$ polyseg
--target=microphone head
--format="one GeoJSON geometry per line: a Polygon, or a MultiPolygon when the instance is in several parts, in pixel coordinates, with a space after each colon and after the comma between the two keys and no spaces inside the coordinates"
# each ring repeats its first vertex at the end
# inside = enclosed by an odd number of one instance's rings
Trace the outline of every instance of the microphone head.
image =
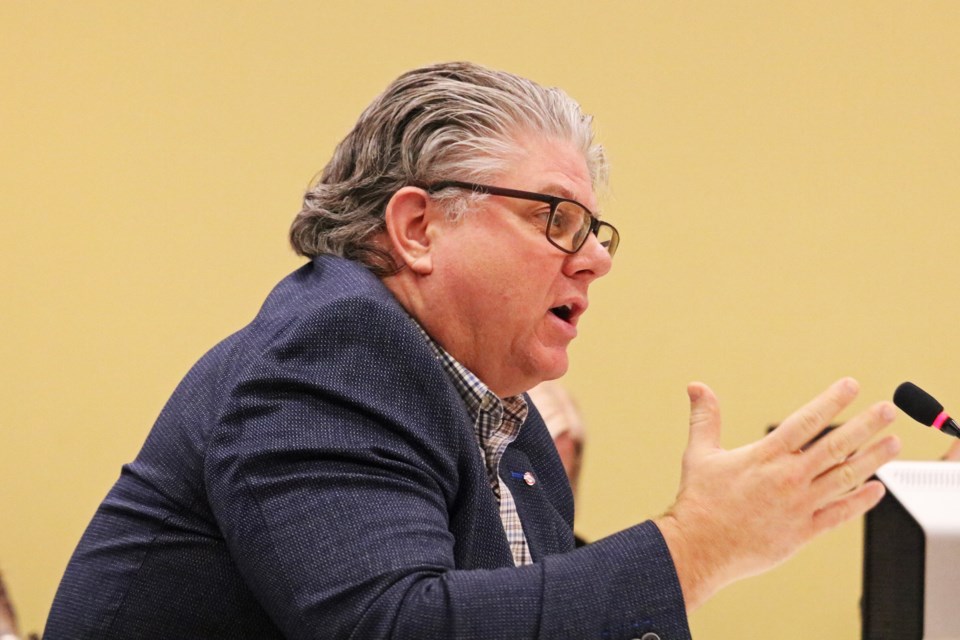
{"type": "Polygon", "coordinates": [[[910,382],[904,382],[896,389],[893,399],[895,405],[915,420],[927,426],[931,426],[943,410],[943,406],[929,394],[910,382]]]}

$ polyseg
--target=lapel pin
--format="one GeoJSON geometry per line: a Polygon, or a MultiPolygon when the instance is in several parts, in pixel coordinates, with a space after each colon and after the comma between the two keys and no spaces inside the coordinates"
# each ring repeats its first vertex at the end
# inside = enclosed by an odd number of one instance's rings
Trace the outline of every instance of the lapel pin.
{"type": "Polygon", "coordinates": [[[533,473],[529,471],[522,473],[515,471],[511,472],[511,477],[518,480],[522,480],[524,482],[529,486],[534,486],[537,482],[536,478],[533,473]]]}

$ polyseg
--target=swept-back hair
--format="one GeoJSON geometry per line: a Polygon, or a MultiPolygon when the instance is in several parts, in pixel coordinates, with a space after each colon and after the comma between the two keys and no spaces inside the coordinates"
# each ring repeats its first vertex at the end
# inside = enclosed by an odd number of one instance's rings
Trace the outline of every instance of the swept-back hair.
{"type": "MultiPolygon", "coordinates": [[[[593,143],[592,120],[569,95],[557,88],[546,88],[518,76],[471,63],[455,62],[428,66],[402,74],[364,110],[355,126],[336,149],[330,162],[304,195],[303,206],[290,228],[290,241],[296,253],[308,257],[329,253],[361,262],[381,277],[396,272],[398,267],[388,251],[374,240],[384,228],[385,206],[396,191],[407,185],[423,185],[442,180],[482,182],[496,176],[519,151],[515,138],[526,133],[570,142],[583,153],[595,188],[606,181],[607,166],[602,147],[593,143]]],[[[463,212],[452,202],[445,203],[451,217],[463,212]]]]}

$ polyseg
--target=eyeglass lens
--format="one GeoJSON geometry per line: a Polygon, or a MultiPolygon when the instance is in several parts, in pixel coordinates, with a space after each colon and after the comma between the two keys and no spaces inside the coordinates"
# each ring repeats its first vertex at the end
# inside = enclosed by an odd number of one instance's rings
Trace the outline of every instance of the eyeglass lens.
{"type": "MultiPolygon", "coordinates": [[[[588,210],[576,203],[564,201],[558,204],[556,208],[548,230],[548,236],[550,240],[562,248],[571,252],[577,252],[586,241],[591,231],[593,219],[588,210]]],[[[615,252],[617,244],[613,228],[606,224],[601,224],[597,230],[597,237],[602,246],[606,248],[611,255],[615,252]]]]}

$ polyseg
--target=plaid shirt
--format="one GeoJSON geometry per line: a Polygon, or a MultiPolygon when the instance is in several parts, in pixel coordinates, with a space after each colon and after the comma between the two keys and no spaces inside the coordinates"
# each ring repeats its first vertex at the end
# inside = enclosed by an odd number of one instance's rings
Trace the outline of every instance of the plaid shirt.
{"type": "Polygon", "coordinates": [[[522,395],[499,398],[478,378],[423,332],[425,337],[462,397],[473,420],[479,447],[485,463],[491,487],[499,503],[500,515],[515,565],[520,566],[533,563],[520,519],[510,490],[500,477],[498,471],[501,458],[508,445],[516,439],[528,412],[527,403],[522,395]]]}

